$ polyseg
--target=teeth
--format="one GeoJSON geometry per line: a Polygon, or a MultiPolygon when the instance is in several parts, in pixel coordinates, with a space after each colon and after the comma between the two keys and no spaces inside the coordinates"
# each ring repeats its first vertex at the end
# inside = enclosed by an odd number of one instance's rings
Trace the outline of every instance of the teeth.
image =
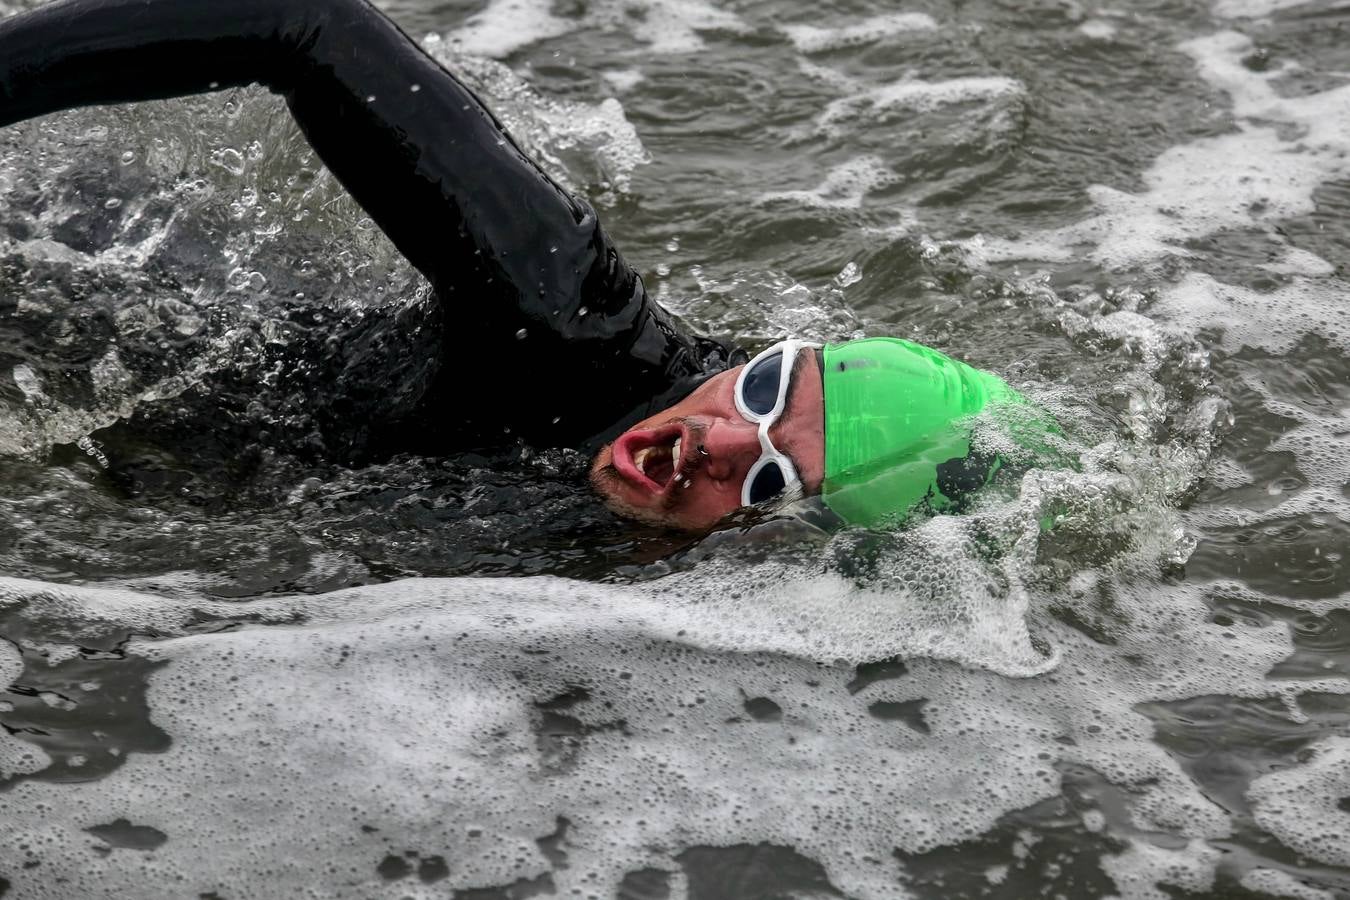
{"type": "Polygon", "coordinates": [[[682,442],[678,437],[670,446],[655,446],[642,448],[633,455],[633,463],[640,473],[646,476],[645,466],[648,459],[653,453],[657,454],[657,458],[669,457],[673,465],[678,465],[682,442]]]}

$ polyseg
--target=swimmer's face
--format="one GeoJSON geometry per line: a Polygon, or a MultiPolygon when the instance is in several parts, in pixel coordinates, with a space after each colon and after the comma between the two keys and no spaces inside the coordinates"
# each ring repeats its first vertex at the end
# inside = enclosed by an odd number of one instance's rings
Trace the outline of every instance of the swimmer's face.
{"type": "MultiPolygon", "coordinates": [[[[749,470],[762,455],[757,426],[740,416],[733,397],[740,366],[713,377],[680,402],[634,426],[597,454],[592,466],[591,483],[613,512],[642,522],[692,531],[706,531],[741,506],[742,488],[749,470]],[[678,440],[678,459],[672,454],[678,440]]],[[[769,436],[774,446],[792,460],[808,496],[819,493],[824,473],[823,386],[815,353],[798,353],[783,415],[770,427],[769,436]]]]}

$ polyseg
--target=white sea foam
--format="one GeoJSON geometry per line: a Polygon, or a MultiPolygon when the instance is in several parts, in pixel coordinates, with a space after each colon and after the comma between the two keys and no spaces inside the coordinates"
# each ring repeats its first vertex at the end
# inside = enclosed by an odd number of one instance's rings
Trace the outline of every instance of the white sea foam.
{"type": "Polygon", "coordinates": [[[579,27],[576,20],[563,18],[553,14],[551,0],[492,0],[488,5],[468,19],[466,23],[450,35],[451,40],[468,53],[500,59],[532,44],[568,34],[579,27]]]}
{"type": "Polygon", "coordinates": [[[1092,39],[1105,41],[1114,38],[1117,32],[1117,27],[1111,22],[1101,19],[1091,19],[1078,26],[1079,32],[1092,39]]]}
{"type": "MultiPolygon", "coordinates": [[[[41,749],[16,737],[8,730],[0,729],[0,779],[8,779],[18,775],[39,771],[50,765],[51,760],[41,749]]],[[[0,640],[0,684],[12,685],[23,670],[23,661],[18,649],[7,641],[0,640]]]]}
{"type": "Polygon", "coordinates": [[[1344,797],[1350,797],[1350,738],[1332,736],[1310,747],[1311,757],[1301,765],[1267,774],[1253,780],[1247,792],[1256,821],[1284,844],[1302,855],[1330,865],[1350,867],[1350,812],[1344,808],[1344,797]]]}
{"type": "Polygon", "coordinates": [[[1217,17],[1233,19],[1246,18],[1251,19],[1268,17],[1277,12],[1307,5],[1315,0],[1218,0],[1210,7],[1217,17]]]}
{"type": "MultiPolygon", "coordinates": [[[[1306,404],[1290,402],[1275,395],[1261,377],[1253,375],[1245,379],[1246,387],[1259,397],[1262,406],[1272,414],[1288,419],[1291,423],[1266,449],[1273,453],[1290,453],[1297,462],[1298,471],[1306,483],[1298,489],[1274,494],[1282,499],[1272,507],[1262,510],[1213,504],[1192,511],[1187,516],[1198,526],[1225,528],[1247,527],[1273,521],[1305,520],[1315,525],[1333,518],[1350,524],[1350,502],[1344,493],[1345,485],[1350,484],[1350,454],[1346,454],[1345,435],[1350,432],[1350,409],[1318,411],[1306,404]]],[[[1319,602],[1303,601],[1308,610],[1321,614],[1346,606],[1343,598],[1332,597],[1319,602]]],[[[1327,547],[1329,553],[1341,553],[1340,548],[1327,547]]]]}
{"type": "Polygon", "coordinates": [[[894,35],[919,31],[931,31],[937,28],[937,22],[926,13],[909,12],[878,15],[850,25],[835,27],[820,27],[815,25],[797,24],[779,26],[798,49],[805,53],[815,53],[858,46],[878,41],[894,35]]]}
{"type": "MultiPolygon", "coordinates": [[[[1111,269],[1129,269],[1166,256],[1188,256],[1185,243],[1227,230],[1258,229],[1268,233],[1270,241],[1282,250],[1291,249],[1270,227],[1283,220],[1313,211],[1313,192],[1321,183],[1350,174],[1350,155],[1343,151],[1350,139],[1350,85],[1298,97],[1281,97],[1273,86],[1281,72],[1253,72],[1240,61],[1253,48],[1249,37],[1228,31],[1182,43],[1181,49],[1193,57],[1204,80],[1230,95],[1239,131],[1166,149],[1143,174],[1144,191],[1132,193],[1098,185],[1089,191],[1099,213],[1081,222],[1014,240],[985,240],[986,258],[1066,260],[1082,253],[1111,269]],[[1271,123],[1297,126],[1297,138],[1271,123]]],[[[1284,258],[1307,274],[1327,271],[1329,266],[1305,250],[1284,258]]]]}
{"type": "Polygon", "coordinates": [[[724,31],[743,35],[751,30],[749,25],[736,14],[719,8],[704,0],[621,0],[610,4],[597,4],[593,15],[600,26],[615,31],[631,31],[638,40],[647,43],[651,52],[676,54],[697,52],[706,46],[700,32],[724,31]]]}
{"type": "Polygon", "coordinates": [[[1162,886],[1174,887],[1190,893],[1201,893],[1213,887],[1214,869],[1220,857],[1218,850],[1200,841],[1192,841],[1183,849],[1166,848],[1131,837],[1125,851],[1118,856],[1105,858],[1102,865],[1116,884],[1121,900],[1170,900],[1173,894],[1162,889],[1162,886]]]}
{"type": "Polygon", "coordinates": [[[626,33],[647,46],[644,51],[675,54],[695,52],[705,47],[700,32],[719,30],[743,34],[749,27],[736,14],[718,8],[705,0],[604,0],[586,5],[581,15],[575,18],[565,18],[554,15],[551,0],[490,0],[487,6],[469,18],[465,25],[450,35],[453,42],[466,53],[502,58],[533,44],[582,30],[596,29],[626,33]]]}
{"type": "Polygon", "coordinates": [[[1271,896],[1289,898],[1293,900],[1336,900],[1331,891],[1313,887],[1299,880],[1289,873],[1277,869],[1263,868],[1255,868],[1243,875],[1240,883],[1246,889],[1271,896]]]}
{"type": "MultiPolygon", "coordinates": [[[[164,754],[137,754],[100,781],[76,785],[25,781],[0,794],[0,853],[20,898],[88,893],[172,896],[185,890],[281,897],[319,887],[338,896],[418,896],[416,881],[384,882],[374,870],[384,856],[409,849],[451,861],[444,889],[478,887],[550,873],[558,892],[612,892],[623,872],[646,866],[670,869],[683,846],[768,842],[792,847],[821,863],[835,887],[859,898],[895,898],[902,869],[890,851],[919,852],[983,834],[1002,815],[1058,793],[1055,761],[1074,761],[1139,791],[1138,825],[1212,838],[1228,833],[1227,819],[1151,739],[1152,725],[1134,710],[1135,702],[1212,692],[1268,696],[1264,670],[1290,651],[1283,626],[1214,626],[1197,590],[1124,592],[1116,600],[1127,617],[1117,648],[1101,645],[1068,628],[1054,634],[1064,661],[1053,674],[1016,680],[911,655],[907,675],[851,693],[848,670],[795,655],[834,628],[854,647],[885,642],[830,619],[855,617],[861,593],[840,604],[842,585],[702,575],[648,589],[599,587],[547,579],[423,580],[325,595],[239,604],[190,602],[124,592],[5,582],[0,596],[29,605],[23,615],[72,638],[108,626],[181,632],[180,622],[196,614],[257,617],[243,629],[136,643],[131,651],[165,663],[151,677],[149,709],[174,742],[164,754]],[[568,709],[586,729],[560,746],[536,736],[537,704],[581,684],[593,698],[568,709]],[[153,853],[120,849],[103,854],[85,829],[122,818],[169,836],[153,853]],[[554,831],[558,815],[568,818],[568,867],[551,869],[535,840],[554,831]],[[771,630],[756,607],[787,588],[803,596],[771,630]],[[741,706],[747,697],[770,697],[783,712],[779,722],[753,722],[741,706]],[[919,726],[868,714],[880,702],[913,707],[919,726]],[[40,861],[36,871],[11,865],[22,857],[40,861]],[[815,616],[787,622],[812,602],[815,616]],[[323,859],[325,871],[295,863],[323,859]]],[[[1156,881],[1190,888],[1204,883],[1205,846],[1185,856],[1137,845],[1107,867],[1124,896],[1151,896],[1138,886],[1156,881]]],[[[969,652],[988,652],[956,638],[970,623],[942,601],[925,612],[969,652]]],[[[922,609],[897,607],[888,631],[922,609]]],[[[981,624],[999,644],[1005,619],[981,624]]],[[[946,553],[931,560],[936,573],[952,559],[946,553]]]]}
{"type": "Polygon", "coordinates": [[[1233,352],[1245,347],[1263,349],[1276,354],[1288,353],[1305,335],[1316,334],[1350,353],[1350,320],[1345,311],[1350,285],[1336,280],[1294,279],[1288,284],[1266,293],[1223,283],[1204,273],[1189,273],[1180,282],[1163,291],[1149,314],[1193,333],[1203,328],[1222,334],[1222,345],[1233,352]]]}
{"type": "Polygon", "coordinates": [[[895,182],[896,177],[878,157],[864,156],[849,160],[831,168],[818,186],[808,189],[770,192],[761,196],[757,202],[790,201],[813,207],[849,209],[859,208],[867,193],[895,182]]]}
{"type": "Polygon", "coordinates": [[[1262,268],[1275,274],[1315,276],[1332,275],[1336,268],[1326,260],[1309,251],[1294,247],[1286,247],[1282,257],[1275,261],[1262,264],[1262,268]]]}
{"type": "Polygon", "coordinates": [[[928,81],[908,76],[898,80],[878,85],[804,58],[799,58],[796,63],[805,76],[822,83],[841,95],[828,103],[814,121],[813,132],[839,138],[849,135],[855,140],[858,132],[884,125],[894,125],[954,105],[975,104],[992,109],[994,116],[993,124],[981,123],[981,129],[1005,130],[1011,126],[1012,118],[1006,113],[1019,105],[1026,92],[1025,86],[1019,81],[1002,76],[967,76],[937,81],[928,81]]]}
{"type": "Polygon", "coordinates": [[[622,92],[631,91],[645,79],[645,75],[638,69],[613,69],[604,71],[603,76],[616,90],[622,92]]]}
{"type": "Polygon", "coordinates": [[[972,76],[933,82],[914,80],[901,80],[865,90],[830,102],[818,121],[825,128],[838,122],[862,117],[885,120],[889,114],[900,114],[928,112],[943,106],[965,103],[991,103],[1023,95],[1024,89],[1020,82],[1003,76],[972,76]]]}

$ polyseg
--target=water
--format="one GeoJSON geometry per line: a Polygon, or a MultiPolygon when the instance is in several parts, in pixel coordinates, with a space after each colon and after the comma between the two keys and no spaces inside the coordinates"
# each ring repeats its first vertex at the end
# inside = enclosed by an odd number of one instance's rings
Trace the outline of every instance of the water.
{"type": "Polygon", "coordinates": [[[439,313],[422,284],[313,158],[276,99],[255,91],[53,116],[0,134],[0,636],[0,896],[437,897],[1350,897],[1350,463],[1345,264],[1350,261],[1350,16],[1330,3],[1222,0],[1213,3],[825,5],[509,0],[450,5],[401,0],[387,9],[482,92],[522,144],[593,202],[652,290],[696,328],[756,346],[787,334],[824,339],[885,332],[922,340],[1005,375],[1062,421],[1073,468],[1037,468],[993,486],[971,510],[884,535],[819,532],[807,507],[689,541],[619,522],[583,493],[584,457],[508,447],[492,457],[364,454],[380,416],[416,399],[439,313]]]}

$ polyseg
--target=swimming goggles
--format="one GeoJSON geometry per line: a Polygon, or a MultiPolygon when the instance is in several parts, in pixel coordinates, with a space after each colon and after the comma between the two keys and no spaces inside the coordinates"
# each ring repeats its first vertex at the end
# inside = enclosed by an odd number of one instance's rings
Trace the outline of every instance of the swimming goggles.
{"type": "Polygon", "coordinates": [[[795,340],[786,340],[773,345],[756,355],[740,372],[734,390],[735,404],[740,415],[749,422],[757,424],[761,455],[749,470],[742,488],[742,506],[750,506],[765,502],[790,489],[800,488],[801,481],[791,460],[774,446],[769,437],[769,430],[783,413],[797,355],[802,350],[817,350],[821,344],[795,340]]]}

